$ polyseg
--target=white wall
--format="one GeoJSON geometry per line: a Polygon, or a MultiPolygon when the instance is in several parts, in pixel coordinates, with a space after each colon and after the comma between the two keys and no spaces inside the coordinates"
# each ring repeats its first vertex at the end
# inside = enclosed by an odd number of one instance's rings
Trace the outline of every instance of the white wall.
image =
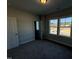
{"type": "MultiPolygon", "coordinates": [[[[7,10],[7,16],[10,17],[16,17],[17,21],[17,26],[19,39],[19,44],[23,44],[30,41],[35,40],[35,37],[34,34],[35,36],[34,32],[35,34],[34,29],[34,23],[32,23],[36,20],[36,16],[27,12],[26,12],[19,10],[18,10],[14,8],[8,7],[7,10]]],[[[11,41],[6,42],[9,43],[11,41]]],[[[7,38],[7,40],[8,40],[8,39],[7,38]]]]}

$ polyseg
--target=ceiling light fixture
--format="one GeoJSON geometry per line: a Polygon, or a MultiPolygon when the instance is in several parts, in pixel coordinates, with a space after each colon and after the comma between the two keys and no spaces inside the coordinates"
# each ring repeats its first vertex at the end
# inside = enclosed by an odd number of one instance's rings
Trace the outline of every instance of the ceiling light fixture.
{"type": "Polygon", "coordinates": [[[41,0],[39,1],[43,4],[46,4],[47,2],[47,0],[41,0]]]}

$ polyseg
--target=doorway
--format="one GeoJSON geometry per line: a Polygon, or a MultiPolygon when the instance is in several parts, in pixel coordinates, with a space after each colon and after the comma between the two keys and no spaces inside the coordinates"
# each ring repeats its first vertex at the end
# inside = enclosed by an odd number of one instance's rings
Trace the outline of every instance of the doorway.
{"type": "Polygon", "coordinates": [[[34,21],[35,33],[35,40],[41,40],[40,35],[40,22],[38,21],[34,21]]]}

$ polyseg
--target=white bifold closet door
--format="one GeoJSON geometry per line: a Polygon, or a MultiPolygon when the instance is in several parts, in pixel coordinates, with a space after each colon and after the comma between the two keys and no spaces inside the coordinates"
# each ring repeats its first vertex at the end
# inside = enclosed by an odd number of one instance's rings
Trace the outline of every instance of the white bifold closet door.
{"type": "Polygon", "coordinates": [[[16,17],[7,17],[7,49],[9,49],[17,47],[19,45],[18,41],[19,43],[18,38],[17,26],[16,17]]]}

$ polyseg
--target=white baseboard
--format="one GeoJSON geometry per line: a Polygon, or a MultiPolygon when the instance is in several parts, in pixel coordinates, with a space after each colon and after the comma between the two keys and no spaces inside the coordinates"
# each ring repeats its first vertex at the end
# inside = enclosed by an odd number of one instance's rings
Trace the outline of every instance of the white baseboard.
{"type": "Polygon", "coordinates": [[[24,41],[19,44],[19,45],[27,43],[35,40],[36,39],[31,39],[33,40],[24,41]]]}

